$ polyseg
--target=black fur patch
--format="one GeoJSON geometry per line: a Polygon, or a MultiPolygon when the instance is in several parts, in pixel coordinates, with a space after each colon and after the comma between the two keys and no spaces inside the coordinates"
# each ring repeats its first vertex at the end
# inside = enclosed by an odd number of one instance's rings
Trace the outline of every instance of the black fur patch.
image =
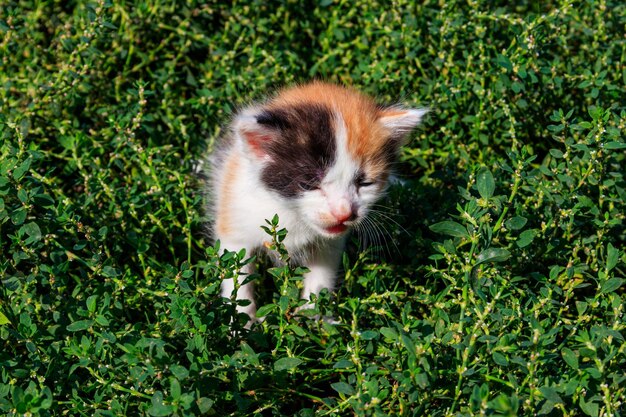
{"type": "Polygon", "coordinates": [[[334,163],[336,145],[332,110],[324,106],[312,104],[304,104],[299,106],[267,110],[263,110],[257,117],[258,123],[278,131],[277,139],[267,142],[263,147],[264,151],[268,154],[271,160],[263,170],[261,179],[270,188],[287,198],[294,198],[300,195],[305,191],[318,188],[328,168],[334,163]]]}

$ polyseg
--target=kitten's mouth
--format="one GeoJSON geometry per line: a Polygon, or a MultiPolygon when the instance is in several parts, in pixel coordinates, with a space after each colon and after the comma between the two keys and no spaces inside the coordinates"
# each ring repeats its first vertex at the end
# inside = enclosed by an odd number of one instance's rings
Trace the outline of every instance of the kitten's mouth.
{"type": "Polygon", "coordinates": [[[326,232],[327,232],[331,234],[340,234],[344,232],[348,229],[347,225],[343,223],[340,223],[333,226],[325,228],[326,232]]]}

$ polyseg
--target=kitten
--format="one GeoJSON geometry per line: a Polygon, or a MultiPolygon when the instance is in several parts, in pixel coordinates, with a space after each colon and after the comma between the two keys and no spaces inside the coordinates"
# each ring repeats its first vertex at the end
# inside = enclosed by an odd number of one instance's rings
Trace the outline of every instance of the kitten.
{"type": "MultiPolygon", "coordinates": [[[[284,243],[292,258],[299,264],[307,266],[310,270],[305,276],[302,298],[307,300],[325,288],[332,291],[348,231],[364,219],[373,203],[377,201],[385,191],[391,168],[405,137],[422,119],[426,109],[409,109],[397,106],[380,107],[370,98],[350,88],[317,81],[308,84],[285,89],[266,102],[245,108],[235,115],[228,133],[215,151],[210,176],[211,208],[214,220],[214,237],[221,242],[221,248],[236,251],[245,248],[248,255],[263,248],[270,237],[260,228],[277,213],[281,224],[288,232],[284,243]]],[[[246,313],[253,321],[256,313],[252,282],[239,287],[236,298],[250,300],[252,304],[238,307],[238,311],[246,313]]],[[[222,296],[230,298],[235,287],[233,279],[225,279],[222,284],[222,296]]],[[[250,274],[252,268],[248,265],[243,273],[250,274]]]]}

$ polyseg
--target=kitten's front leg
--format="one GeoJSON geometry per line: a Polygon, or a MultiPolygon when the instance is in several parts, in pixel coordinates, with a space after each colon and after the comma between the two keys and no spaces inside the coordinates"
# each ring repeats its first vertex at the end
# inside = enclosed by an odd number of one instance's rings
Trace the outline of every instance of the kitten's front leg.
{"type": "Polygon", "coordinates": [[[344,237],[324,242],[319,246],[312,248],[309,254],[306,265],[310,271],[304,277],[304,287],[302,293],[302,298],[309,301],[297,310],[313,308],[313,304],[310,300],[312,294],[318,295],[324,289],[333,290],[335,286],[337,272],[345,244],[345,239],[344,237]]]}
{"type": "MultiPolygon", "coordinates": [[[[237,305],[237,312],[247,314],[250,319],[245,327],[249,329],[254,321],[256,321],[256,305],[254,297],[254,284],[252,281],[242,284],[247,277],[254,272],[254,267],[251,262],[243,266],[238,277],[224,279],[221,284],[221,293],[222,297],[230,299],[235,289],[235,278],[239,286],[236,296],[236,300],[249,300],[251,303],[245,306],[237,305]]],[[[224,245],[223,248],[233,248],[238,246],[230,245],[231,246],[224,245]]],[[[246,248],[246,256],[250,255],[251,251],[246,248]]]]}

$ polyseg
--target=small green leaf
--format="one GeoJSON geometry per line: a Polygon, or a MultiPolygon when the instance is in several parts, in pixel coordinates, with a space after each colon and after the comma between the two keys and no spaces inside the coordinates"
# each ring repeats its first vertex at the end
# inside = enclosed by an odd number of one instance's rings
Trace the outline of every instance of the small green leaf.
{"type": "Polygon", "coordinates": [[[266,304],[258,309],[256,313],[256,317],[259,318],[267,316],[268,314],[272,312],[277,308],[276,304],[266,304]]]}
{"type": "Polygon", "coordinates": [[[612,141],[604,144],[604,148],[607,149],[613,150],[620,149],[626,149],[626,143],[619,142],[615,141],[612,141]]]}
{"type": "Polygon", "coordinates": [[[506,357],[502,354],[498,352],[494,352],[492,356],[495,363],[501,366],[508,366],[509,364],[509,362],[506,357]]]}
{"type": "Polygon", "coordinates": [[[96,323],[97,323],[100,325],[105,327],[109,325],[110,322],[109,321],[105,316],[101,315],[97,315],[95,318],[96,323]]]}
{"type": "Polygon", "coordinates": [[[591,401],[587,402],[585,400],[583,396],[580,396],[580,400],[579,404],[582,411],[589,416],[594,417],[598,417],[599,413],[599,405],[591,401]]]}
{"type": "Polygon", "coordinates": [[[414,358],[415,358],[417,349],[416,348],[414,341],[406,334],[405,333],[401,333],[400,335],[400,339],[404,345],[407,353],[409,357],[414,358]]]}
{"type": "Polygon", "coordinates": [[[555,388],[550,386],[544,386],[539,388],[539,390],[543,395],[546,399],[556,404],[559,403],[563,403],[563,401],[559,395],[558,394],[555,388]]]}
{"type": "Polygon", "coordinates": [[[278,359],[274,364],[274,370],[277,371],[291,370],[295,368],[303,362],[301,359],[293,357],[285,357],[278,359]]]}
{"type": "Polygon", "coordinates": [[[398,338],[398,334],[395,329],[387,327],[381,327],[380,332],[385,338],[390,340],[395,342],[398,338]]]}
{"type": "Polygon", "coordinates": [[[7,324],[10,324],[10,322],[8,318],[1,312],[0,313],[0,326],[7,324]]]}
{"type": "Polygon", "coordinates": [[[447,235],[457,237],[465,238],[469,237],[469,234],[464,226],[456,222],[452,221],[444,221],[434,224],[429,227],[433,232],[447,235]]]}
{"type": "Polygon", "coordinates": [[[297,335],[297,336],[302,337],[306,336],[306,333],[302,328],[295,324],[290,324],[288,327],[291,331],[297,335]]]}
{"type": "MultiPolygon", "coordinates": [[[[596,367],[594,366],[592,366],[584,369],[585,372],[594,379],[597,380],[604,379],[603,373],[596,367]]],[[[593,357],[595,356],[595,352],[594,352],[589,349],[586,355],[585,356],[589,357],[593,357]]]]}
{"type": "Polygon", "coordinates": [[[543,404],[542,406],[536,413],[537,416],[546,415],[550,414],[551,412],[554,408],[556,404],[552,401],[550,400],[546,400],[543,404]]]}
{"type": "Polygon", "coordinates": [[[346,359],[340,359],[340,360],[336,362],[333,366],[334,369],[349,369],[354,367],[354,363],[350,360],[346,359]]]}
{"type": "Polygon", "coordinates": [[[28,158],[22,162],[13,172],[13,178],[17,181],[21,179],[25,173],[29,170],[31,164],[32,158],[28,158]]]}
{"type": "Polygon", "coordinates": [[[72,332],[85,330],[89,328],[93,325],[93,320],[80,320],[75,322],[74,322],[67,326],[67,330],[72,332]]]}
{"type": "Polygon", "coordinates": [[[522,248],[528,246],[533,240],[535,235],[535,231],[532,229],[528,230],[526,230],[520,234],[520,235],[516,243],[519,248],[522,248]]]}
{"type": "Polygon", "coordinates": [[[355,394],[355,392],[354,388],[350,385],[344,382],[337,382],[331,384],[331,387],[340,394],[342,394],[350,396],[355,394]]]}
{"type": "Polygon", "coordinates": [[[510,71],[512,70],[513,66],[509,58],[503,55],[499,54],[496,60],[497,64],[501,66],[507,70],[510,71]]]}
{"type": "Polygon", "coordinates": [[[554,157],[560,159],[561,157],[562,159],[564,155],[563,152],[557,149],[550,149],[549,153],[554,157]]]}
{"type": "Polygon", "coordinates": [[[175,364],[170,367],[170,370],[174,376],[180,380],[183,380],[189,376],[189,372],[186,367],[179,365],[175,364]]]}
{"type": "Polygon", "coordinates": [[[505,223],[506,228],[510,230],[519,230],[523,228],[526,224],[528,220],[524,217],[520,216],[516,216],[507,220],[505,223]]]}
{"type": "Polygon", "coordinates": [[[374,330],[367,330],[363,332],[362,332],[360,336],[361,336],[361,339],[366,340],[370,340],[374,339],[378,337],[378,332],[374,330]]]}
{"type": "Polygon", "coordinates": [[[495,188],[495,183],[494,178],[490,170],[486,168],[482,168],[479,172],[477,176],[477,187],[478,191],[482,198],[487,199],[493,196],[495,188]]]}
{"type": "Polygon", "coordinates": [[[566,363],[571,367],[577,371],[579,367],[578,363],[578,359],[575,353],[570,349],[565,347],[561,350],[561,354],[566,363]]]}
{"type": "Polygon", "coordinates": [[[4,285],[4,287],[10,291],[14,291],[18,290],[21,286],[21,282],[17,277],[13,276],[12,277],[6,278],[1,281],[2,285],[4,285]]]}
{"type": "Polygon", "coordinates": [[[212,409],[214,402],[214,401],[206,397],[200,397],[196,402],[197,405],[199,409],[202,414],[208,414],[212,409]]]}
{"type": "Polygon", "coordinates": [[[50,409],[53,403],[53,396],[52,392],[49,387],[45,387],[42,391],[44,398],[41,399],[41,401],[40,405],[41,409],[50,409]]]}
{"type": "Polygon", "coordinates": [[[282,313],[286,312],[288,307],[289,301],[289,297],[284,295],[282,295],[279,300],[278,304],[281,312],[282,313]]]}
{"type": "Polygon", "coordinates": [[[241,347],[241,353],[243,358],[245,358],[248,363],[256,367],[259,363],[259,356],[250,345],[244,342],[243,341],[240,347],[241,347]]]}
{"type": "Polygon", "coordinates": [[[620,251],[615,248],[611,243],[609,243],[607,249],[607,262],[606,267],[607,271],[611,270],[617,265],[619,258],[620,251]]]}
{"type": "Polygon", "coordinates": [[[179,381],[175,378],[170,378],[170,393],[173,399],[176,400],[181,397],[181,387],[179,381]]]}
{"type": "Polygon", "coordinates": [[[30,222],[20,228],[22,232],[23,232],[30,237],[25,241],[25,244],[30,244],[41,240],[42,236],[41,230],[37,224],[38,223],[30,222]]]}
{"type": "Polygon", "coordinates": [[[624,283],[624,279],[620,278],[610,278],[601,285],[601,293],[605,294],[608,293],[614,292],[616,290],[624,283]]]}
{"type": "Polygon", "coordinates": [[[15,210],[11,213],[10,218],[14,225],[18,226],[24,223],[25,220],[28,213],[28,212],[25,208],[21,207],[21,208],[15,210]]]}
{"type": "Polygon", "coordinates": [[[105,20],[102,20],[102,26],[106,27],[108,29],[112,30],[116,30],[118,29],[117,26],[116,26],[110,22],[105,20]]]}
{"type": "Polygon", "coordinates": [[[160,391],[156,391],[153,396],[151,400],[152,404],[150,408],[148,408],[147,413],[152,416],[158,417],[162,417],[171,415],[174,411],[172,406],[163,404],[163,393],[160,391]]]}
{"type": "Polygon", "coordinates": [[[477,260],[475,265],[479,265],[483,263],[492,262],[501,262],[506,260],[510,257],[510,253],[508,250],[500,248],[489,248],[484,250],[477,256],[477,260]]]}
{"type": "Polygon", "coordinates": [[[26,190],[22,188],[18,190],[17,195],[21,203],[26,204],[28,200],[28,194],[26,190]]]}
{"type": "Polygon", "coordinates": [[[107,278],[114,278],[120,275],[119,271],[117,269],[110,266],[105,266],[102,270],[102,275],[107,278]]]}
{"type": "Polygon", "coordinates": [[[96,309],[96,307],[97,295],[92,295],[88,297],[86,301],[86,305],[89,312],[94,313],[96,309]]]}

